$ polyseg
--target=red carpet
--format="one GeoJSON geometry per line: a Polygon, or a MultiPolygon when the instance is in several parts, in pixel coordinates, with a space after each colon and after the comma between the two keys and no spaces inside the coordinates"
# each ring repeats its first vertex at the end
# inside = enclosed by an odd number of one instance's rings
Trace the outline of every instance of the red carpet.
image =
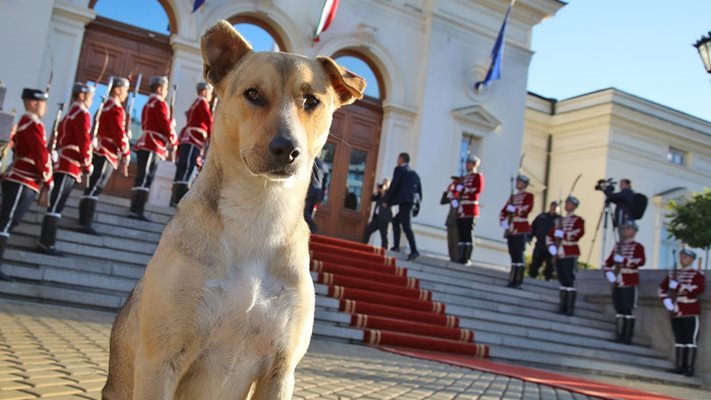
{"type": "Polygon", "coordinates": [[[318,273],[317,282],[328,286],[328,296],[340,300],[339,310],[351,314],[351,326],[364,330],[364,342],[376,346],[383,345],[430,351],[435,351],[484,358],[488,357],[488,346],[473,343],[475,334],[471,330],[459,328],[458,317],[447,315],[444,304],[432,301],[432,293],[427,290],[419,289],[419,281],[408,277],[406,269],[397,266],[394,258],[386,256],[384,250],[363,244],[313,234],[310,244],[311,256],[311,270],[318,273]]]}
{"type": "Polygon", "coordinates": [[[678,400],[675,398],[639,390],[611,385],[607,384],[535,369],[506,364],[502,364],[476,358],[453,354],[435,353],[424,351],[412,350],[415,346],[407,349],[403,348],[381,347],[381,349],[397,354],[445,363],[453,365],[515,378],[535,383],[564,389],[585,395],[607,399],[646,400],[678,400]]]}

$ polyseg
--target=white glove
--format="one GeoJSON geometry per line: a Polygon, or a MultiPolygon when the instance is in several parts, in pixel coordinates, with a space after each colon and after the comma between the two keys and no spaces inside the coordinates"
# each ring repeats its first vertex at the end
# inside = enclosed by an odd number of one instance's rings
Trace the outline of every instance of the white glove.
{"type": "Polygon", "coordinates": [[[563,230],[557,229],[556,229],[554,233],[554,236],[557,238],[563,238],[564,234],[563,230]]]}
{"type": "Polygon", "coordinates": [[[52,150],[51,157],[52,163],[57,163],[59,158],[59,155],[57,151],[55,149],[53,152],[52,150]]]}
{"type": "Polygon", "coordinates": [[[550,245],[548,248],[549,253],[553,256],[556,256],[558,252],[558,250],[556,246],[554,245],[550,245]]]}
{"type": "Polygon", "coordinates": [[[606,277],[610,283],[615,283],[617,279],[614,273],[610,271],[606,272],[606,277]]]}
{"type": "Polygon", "coordinates": [[[511,204],[510,204],[506,207],[506,211],[510,213],[512,213],[516,211],[517,207],[511,204]]]}
{"type": "Polygon", "coordinates": [[[623,256],[619,254],[615,254],[613,258],[614,262],[617,263],[622,263],[624,262],[624,258],[623,256]]]}
{"type": "Polygon", "coordinates": [[[452,201],[451,199],[451,206],[454,208],[458,208],[459,206],[459,201],[457,199],[453,199],[452,201]]]}
{"type": "Polygon", "coordinates": [[[680,287],[681,291],[690,292],[692,290],[692,286],[690,285],[681,284],[680,287]]]}
{"type": "Polygon", "coordinates": [[[673,302],[670,298],[666,298],[663,300],[663,304],[665,308],[669,311],[673,311],[674,310],[674,306],[673,302]]]}
{"type": "Polygon", "coordinates": [[[679,284],[678,282],[674,280],[670,280],[668,285],[670,290],[671,289],[674,290],[678,288],[679,284]]]}
{"type": "Polygon", "coordinates": [[[505,230],[508,230],[510,226],[508,222],[509,221],[505,219],[500,222],[501,227],[505,230]]]}
{"type": "Polygon", "coordinates": [[[458,184],[456,187],[456,191],[460,192],[461,191],[465,188],[464,187],[462,184],[458,184]]]}
{"type": "Polygon", "coordinates": [[[172,119],[170,124],[172,129],[176,129],[175,128],[177,125],[177,123],[175,119],[172,119]]]}

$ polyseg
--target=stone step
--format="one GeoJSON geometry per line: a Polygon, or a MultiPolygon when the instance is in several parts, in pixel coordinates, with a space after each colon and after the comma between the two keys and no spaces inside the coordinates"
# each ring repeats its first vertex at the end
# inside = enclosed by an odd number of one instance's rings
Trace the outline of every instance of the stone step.
{"type": "Polygon", "coordinates": [[[59,257],[51,256],[40,253],[13,248],[8,248],[5,253],[4,258],[6,262],[21,265],[46,266],[56,267],[64,269],[82,272],[86,272],[126,278],[130,278],[134,280],[140,279],[143,275],[145,270],[145,266],[140,266],[113,261],[93,259],[78,260],[74,257],[59,257]]]}
{"type": "Polygon", "coordinates": [[[28,282],[8,282],[0,281],[0,293],[5,297],[15,298],[34,301],[73,306],[87,307],[92,309],[107,310],[114,311],[121,307],[126,297],[114,295],[91,292],[74,288],[68,288],[51,285],[47,283],[40,284],[28,282]]]}
{"type": "Polygon", "coordinates": [[[125,296],[132,290],[136,283],[135,279],[110,276],[104,274],[72,270],[49,266],[28,266],[18,265],[14,263],[4,263],[3,270],[10,275],[16,278],[38,282],[44,282],[55,283],[78,289],[94,291],[98,293],[125,296]]]}
{"type": "MultiPolygon", "coordinates": [[[[130,203],[130,199],[106,195],[101,195],[99,198],[99,205],[104,204],[117,206],[124,210],[128,210],[130,203]]],[[[175,213],[175,209],[167,206],[161,206],[150,204],[146,204],[145,211],[149,213],[158,215],[171,216],[175,213]]],[[[78,205],[80,200],[83,195],[83,191],[75,189],[70,192],[68,204],[78,205]]]]}
{"type": "MultiPolygon", "coordinates": [[[[95,218],[95,223],[121,227],[158,234],[162,233],[164,227],[164,223],[142,221],[129,218],[127,212],[117,214],[97,211],[95,218]]],[[[30,216],[28,220],[40,223],[45,213],[45,209],[33,204],[29,209],[23,221],[30,216]]],[[[62,219],[69,220],[75,224],[79,216],[78,208],[73,206],[67,205],[62,213],[62,219]]]]}

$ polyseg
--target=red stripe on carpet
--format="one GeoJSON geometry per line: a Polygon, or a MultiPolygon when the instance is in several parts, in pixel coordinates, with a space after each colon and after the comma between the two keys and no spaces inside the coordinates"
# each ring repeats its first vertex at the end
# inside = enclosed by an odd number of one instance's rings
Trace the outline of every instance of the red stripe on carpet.
{"type": "Polygon", "coordinates": [[[423,359],[441,362],[453,365],[515,378],[530,382],[564,389],[589,396],[599,397],[605,399],[644,400],[679,400],[675,398],[663,395],[591,381],[579,378],[536,369],[495,362],[452,354],[436,353],[399,348],[380,346],[383,350],[397,354],[423,359]]]}
{"type": "Polygon", "coordinates": [[[358,313],[418,322],[426,324],[442,326],[453,328],[458,327],[459,319],[453,316],[406,309],[361,301],[347,300],[340,300],[339,310],[349,313],[358,313]]]}
{"type": "Polygon", "coordinates": [[[385,254],[385,249],[380,247],[376,247],[365,244],[326,236],[318,235],[311,235],[311,241],[326,244],[337,246],[350,248],[367,252],[375,254],[385,254]]]}
{"type": "Polygon", "coordinates": [[[400,276],[396,276],[393,269],[393,273],[388,273],[353,267],[321,262],[315,259],[312,263],[311,270],[315,272],[322,272],[368,280],[371,282],[377,282],[385,284],[415,289],[419,287],[419,283],[417,279],[400,276]]]}
{"type": "Polygon", "coordinates": [[[385,265],[395,265],[395,260],[389,256],[385,256],[362,251],[339,247],[320,243],[314,242],[310,244],[310,249],[316,254],[321,254],[325,253],[330,254],[337,254],[362,261],[377,263],[381,263],[385,265]]]}
{"type": "Polygon", "coordinates": [[[343,266],[345,266],[353,268],[366,269],[370,271],[392,274],[396,276],[406,276],[406,269],[394,266],[388,266],[381,263],[376,263],[368,262],[332,254],[318,253],[314,255],[312,251],[312,266],[314,262],[320,262],[324,264],[343,266]]]}
{"type": "Polygon", "coordinates": [[[360,314],[351,314],[351,325],[360,328],[367,328],[392,331],[415,334],[417,335],[435,337],[463,342],[473,342],[474,338],[474,332],[467,329],[443,327],[396,319],[360,314]]]}
{"type": "Polygon", "coordinates": [[[488,357],[488,346],[430,337],[382,330],[375,330],[365,329],[364,342],[373,345],[387,345],[402,346],[410,348],[427,350],[432,351],[439,351],[451,353],[462,354],[474,357],[480,357],[484,358],[488,357]]]}
{"type": "Polygon", "coordinates": [[[344,299],[362,301],[380,304],[387,304],[388,306],[411,310],[440,314],[444,314],[444,305],[440,303],[427,301],[421,301],[406,297],[399,297],[390,293],[385,294],[359,289],[350,288],[339,286],[329,286],[328,291],[328,296],[343,300],[344,299]]]}
{"type": "Polygon", "coordinates": [[[414,300],[427,301],[431,301],[431,292],[425,290],[408,288],[403,285],[398,286],[385,283],[381,283],[363,279],[328,273],[318,273],[319,282],[329,285],[336,285],[351,288],[365,290],[371,292],[379,292],[373,294],[378,294],[386,296],[391,295],[401,297],[406,297],[414,300]]]}

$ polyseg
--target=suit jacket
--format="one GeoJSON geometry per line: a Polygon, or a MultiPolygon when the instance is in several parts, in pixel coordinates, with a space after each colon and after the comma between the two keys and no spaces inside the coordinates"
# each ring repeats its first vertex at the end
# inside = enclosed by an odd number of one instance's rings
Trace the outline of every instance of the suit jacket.
{"type": "Polygon", "coordinates": [[[420,179],[417,173],[406,163],[405,165],[394,168],[393,178],[390,187],[384,197],[384,201],[390,206],[411,203],[420,205],[422,198],[422,191],[420,179]]]}
{"type": "Polygon", "coordinates": [[[377,220],[382,222],[386,222],[391,220],[391,213],[389,209],[381,206],[383,196],[379,194],[374,194],[371,196],[371,200],[374,204],[373,207],[372,220],[377,220]]]}

